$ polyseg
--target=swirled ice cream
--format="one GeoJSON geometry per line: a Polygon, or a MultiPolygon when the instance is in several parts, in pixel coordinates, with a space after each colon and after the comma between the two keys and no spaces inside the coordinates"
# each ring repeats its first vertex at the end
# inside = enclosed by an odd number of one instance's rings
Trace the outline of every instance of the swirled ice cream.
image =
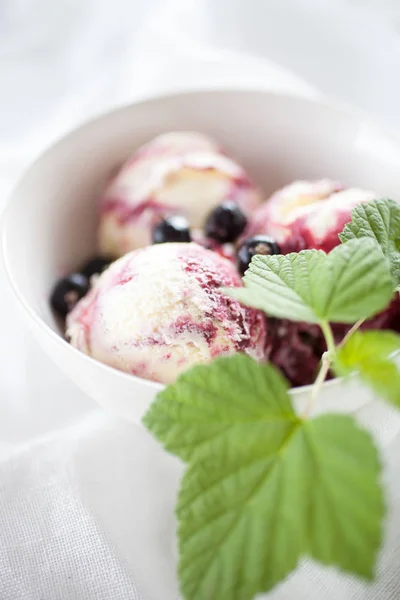
{"type": "MultiPolygon", "coordinates": [[[[276,240],[282,253],[297,252],[304,249],[316,249],[329,252],[340,243],[338,235],[350,220],[352,211],[358,204],[371,201],[376,195],[372,192],[356,188],[345,188],[342,184],[326,179],[316,181],[297,181],[277,191],[254,213],[245,235],[256,235],[263,234],[271,236],[276,240]]],[[[268,319],[270,350],[268,356],[270,361],[281,369],[294,386],[308,384],[313,382],[319,369],[321,356],[326,349],[325,340],[319,327],[308,323],[292,322],[286,319],[268,319]]],[[[385,311],[365,323],[363,327],[367,329],[387,329],[400,330],[400,302],[396,298],[385,311]]],[[[350,327],[343,324],[333,324],[333,330],[337,343],[341,340],[350,327]]]]}
{"type": "Polygon", "coordinates": [[[245,307],[220,291],[221,286],[242,286],[242,281],[233,264],[217,254],[194,243],[169,244],[165,243],[133,251],[113,263],[97,280],[90,291],[76,306],[67,318],[66,334],[72,345],[103,363],[144,378],[165,383],[173,382],[179,373],[198,363],[207,363],[215,357],[242,351],[258,360],[263,358],[267,335],[265,319],[261,312],[245,307]]]}
{"type": "Polygon", "coordinates": [[[345,224],[351,220],[351,212],[359,203],[371,201],[375,196],[373,192],[355,188],[345,188],[342,184],[326,179],[316,181],[297,181],[277,191],[253,213],[246,235],[267,234],[272,236],[279,244],[283,253],[296,252],[308,248],[321,249],[328,253],[339,243],[338,235],[342,230],[345,224]]]}
{"type": "Polygon", "coordinates": [[[257,189],[250,180],[244,169],[235,161],[223,154],[215,142],[203,135],[192,132],[172,132],[159,136],[141,148],[124,164],[105,190],[100,202],[99,246],[102,253],[116,257],[121,256],[127,252],[150,244],[153,229],[160,220],[174,214],[180,214],[187,218],[195,237],[202,228],[209,213],[224,200],[233,200],[248,216],[260,203],[261,197],[257,189]]]}

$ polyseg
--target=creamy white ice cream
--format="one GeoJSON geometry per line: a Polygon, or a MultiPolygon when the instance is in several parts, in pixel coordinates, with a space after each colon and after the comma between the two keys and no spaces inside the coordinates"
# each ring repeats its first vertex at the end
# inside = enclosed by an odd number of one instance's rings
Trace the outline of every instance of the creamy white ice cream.
{"type": "Polygon", "coordinates": [[[339,243],[338,235],[342,230],[345,224],[350,221],[352,211],[358,204],[370,201],[376,197],[373,192],[356,188],[346,188],[340,183],[325,179],[317,181],[297,181],[277,191],[262,205],[254,212],[244,237],[262,234],[270,235],[277,241],[284,253],[310,248],[322,249],[328,252],[339,243]]]}
{"type": "Polygon", "coordinates": [[[242,306],[218,290],[222,286],[241,286],[242,282],[233,264],[219,255],[193,243],[183,244],[160,244],[131,252],[114,263],[102,274],[86,297],[82,299],[68,317],[66,332],[71,344],[103,363],[144,378],[165,383],[173,382],[177,375],[197,363],[207,363],[217,356],[242,351],[257,359],[263,358],[266,339],[265,319],[260,312],[242,306]]]}
{"type": "Polygon", "coordinates": [[[203,226],[207,216],[221,202],[228,199],[235,201],[246,214],[251,214],[260,202],[260,195],[241,166],[221,152],[213,141],[200,134],[189,132],[179,132],[161,135],[138,150],[132,158],[127,161],[105,191],[101,201],[101,211],[99,233],[99,248],[104,254],[118,257],[133,249],[150,245],[153,227],[163,218],[173,214],[180,214],[186,217],[196,236],[203,226]]]}

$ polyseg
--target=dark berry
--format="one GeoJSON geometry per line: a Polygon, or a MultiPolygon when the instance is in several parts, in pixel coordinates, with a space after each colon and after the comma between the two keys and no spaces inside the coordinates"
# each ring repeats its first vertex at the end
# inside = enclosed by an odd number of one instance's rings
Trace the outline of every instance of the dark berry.
{"type": "Polygon", "coordinates": [[[238,269],[242,275],[247,269],[253,256],[258,255],[275,255],[281,253],[279,246],[273,238],[265,235],[259,235],[248,239],[240,246],[237,253],[238,269]]]}
{"type": "Polygon", "coordinates": [[[54,288],[50,299],[52,308],[59,316],[64,317],[68,314],[76,304],[89,290],[90,286],[88,278],[84,275],[80,273],[74,273],[58,281],[54,288]]]}
{"type": "Polygon", "coordinates": [[[93,258],[84,264],[80,271],[88,280],[94,275],[100,274],[104,270],[109,266],[112,261],[112,259],[105,257],[99,256],[93,258]]]}
{"type": "Polygon", "coordinates": [[[235,241],[243,232],[247,224],[247,218],[234,201],[225,201],[215,208],[209,215],[205,224],[205,233],[207,237],[212,238],[221,243],[227,243],[235,241]]]}
{"type": "Polygon", "coordinates": [[[164,219],[159,223],[156,226],[153,230],[152,238],[153,244],[173,242],[191,242],[191,237],[188,222],[186,218],[180,215],[174,215],[164,219]]]}

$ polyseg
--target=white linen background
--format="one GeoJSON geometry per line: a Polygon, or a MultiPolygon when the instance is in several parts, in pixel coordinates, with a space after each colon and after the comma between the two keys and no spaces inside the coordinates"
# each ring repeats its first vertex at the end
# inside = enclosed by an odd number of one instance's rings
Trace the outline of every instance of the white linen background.
{"type": "MultiPolygon", "coordinates": [[[[0,186],[1,206],[21,170],[46,145],[87,117],[115,105],[162,91],[237,83],[310,95],[327,93],[370,110],[383,122],[400,130],[400,87],[396,81],[400,63],[400,9],[393,2],[261,0],[156,0],[144,2],[129,0],[0,0],[0,186]]],[[[175,600],[179,597],[174,574],[173,503],[181,468],[176,460],[164,454],[143,430],[121,421],[97,407],[66,380],[28,337],[1,275],[0,426],[0,600],[175,600]]],[[[368,586],[305,562],[297,574],[268,597],[274,600],[394,600],[400,597],[398,566],[400,559],[400,490],[395,484],[400,465],[399,417],[388,409],[368,405],[359,416],[374,431],[385,452],[392,514],[380,563],[378,583],[368,586]]]]}

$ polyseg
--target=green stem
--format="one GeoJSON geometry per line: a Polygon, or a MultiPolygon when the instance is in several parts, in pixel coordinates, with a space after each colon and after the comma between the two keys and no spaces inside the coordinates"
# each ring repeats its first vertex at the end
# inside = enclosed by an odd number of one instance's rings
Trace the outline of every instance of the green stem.
{"type": "Polygon", "coordinates": [[[358,330],[365,321],[365,318],[362,318],[354,324],[344,337],[338,346],[338,349],[342,348],[347,342],[352,335],[358,330]]]}
{"type": "Polygon", "coordinates": [[[331,364],[330,353],[325,353],[322,358],[322,363],[317,377],[312,387],[309,399],[305,410],[302,416],[304,419],[309,417],[315,403],[316,399],[321,387],[325,380],[330,368],[331,364]]]}
{"type": "Polygon", "coordinates": [[[327,350],[322,357],[321,366],[317,377],[312,387],[309,399],[305,410],[303,414],[303,418],[308,418],[314,406],[318,394],[322,385],[326,378],[336,351],[334,338],[331,326],[327,321],[324,321],[319,324],[324,335],[327,347],[327,350]]]}
{"type": "MultiPolygon", "coordinates": [[[[321,321],[320,326],[322,331],[327,345],[327,351],[322,358],[322,363],[317,377],[312,387],[308,403],[302,417],[306,418],[310,415],[321,387],[326,378],[334,358],[337,351],[331,326],[328,321],[321,321]]],[[[354,333],[364,323],[365,319],[361,319],[355,323],[343,339],[338,347],[341,348],[354,333]]]]}
{"type": "Polygon", "coordinates": [[[331,358],[332,358],[336,351],[334,339],[332,329],[330,325],[327,321],[321,321],[320,326],[324,335],[327,346],[327,351],[331,354],[331,358]]]}

